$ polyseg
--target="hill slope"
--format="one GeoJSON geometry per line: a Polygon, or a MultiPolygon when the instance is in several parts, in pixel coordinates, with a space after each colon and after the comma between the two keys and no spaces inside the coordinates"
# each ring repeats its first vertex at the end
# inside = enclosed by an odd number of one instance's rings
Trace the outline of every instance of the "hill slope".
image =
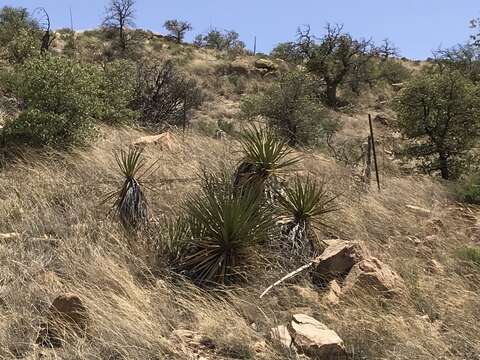
{"type": "MultiPolygon", "coordinates": [[[[319,179],[326,175],[331,189],[338,194],[338,210],[328,218],[332,229],[318,231],[319,238],[352,241],[363,249],[364,256],[376,258],[400,277],[400,289],[392,288],[391,297],[364,286],[356,286],[332,299],[330,290],[318,286],[306,271],[283,283],[261,298],[266,287],[296,268],[298,263],[287,267],[282,259],[264,256],[251,271],[248,282],[232,288],[215,291],[203,290],[171,273],[155,256],[158,237],[154,230],[134,238],[127,236],[116,221],[107,216],[110,207],[101,201],[118,181],[113,151],[152,133],[140,129],[103,127],[99,138],[92,147],[65,153],[28,151],[4,166],[0,179],[0,358],[51,359],[293,359],[307,358],[268,339],[271,327],[289,323],[292,315],[300,313],[312,316],[336,332],[343,340],[350,359],[480,359],[480,270],[458,258],[458,250],[480,242],[480,210],[456,204],[446,185],[433,178],[414,174],[403,175],[396,162],[389,158],[389,140],[395,136],[388,127],[375,123],[375,131],[382,135],[381,170],[382,191],[377,193],[374,184],[367,190],[358,180],[358,169],[347,167],[320,150],[297,151],[303,159],[294,171],[301,175],[310,174],[319,179]],[[86,336],[71,336],[60,348],[50,349],[35,344],[53,299],[61,293],[72,293],[80,297],[88,312],[89,324],[86,336]]],[[[233,166],[239,161],[238,144],[233,138],[215,139],[213,135],[218,118],[234,121],[240,97],[234,90],[222,88],[233,84],[217,71],[228,60],[220,60],[207,50],[183,50],[190,53],[191,60],[184,68],[204,82],[211,92],[210,100],[194,116],[194,129],[185,133],[173,131],[165,143],[145,145],[145,155],[150,162],[158,160],[158,168],[150,180],[155,191],[147,191],[153,223],[162,223],[163,216],[178,212],[185,195],[198,188],[198,173],[205,167],[233,166]]],[[[376,113],[375,102],[367,99],[352,114],[338,113],[345,121],[339,137],[363,139],[366,112],[376,113]]],[[[268,80],[244,74],[239,76],[247,88],[261,87],[268,80]]]]}

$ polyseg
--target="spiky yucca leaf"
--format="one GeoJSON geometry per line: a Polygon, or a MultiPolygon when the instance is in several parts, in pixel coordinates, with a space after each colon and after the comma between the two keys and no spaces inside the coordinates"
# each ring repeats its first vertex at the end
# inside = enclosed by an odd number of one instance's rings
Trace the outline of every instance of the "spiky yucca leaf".
{"type": "Polygon", "coordinates": [[[297,176],[291,185],[284,187],[283,191],[277,193],[278,201],[280,206],[292,219],[288,237],[294,248],[301,249],[305,243],[309,243],[312,251],[315,251],[314,240],[310,238],[310,226],[321,226],[330,227],[324,219],[324,215],[339,210],[334,204],[336,196],[330,194],[327,188],[324,180],[317,182],[309,176],[303,179],[297,176]]]}
{"type": "Polygon", "coordinates": [[[131,147],[126,151],[123,149],[115,153],[115,158],[119,169],[123,178],[123,182],[120,188],[107,195],[105,202],[115,199],[112,208],[117,214],[123,226],[128,230],[134,229],[143,224],[145,224],[148,218],[148,211],[147,202],[143,193],[140,180],[151,167],[141,173],[140,172],[145,169],[146,165],[142,150],[135,147],[131,147]]]}
{"type": "Polygon", "coordinates": [[[292,156],[292,150],[289,148],[287,140],[281,138],[276,135],[272,129],[253,126],[242,135],[240,140],[244,155],[235,175],[234,184],[236,186],[242,185],[251,182],[263,182],[270,176],[286,170],[288,167],[293,165],[299,161],[299,157],[292,156]]]}
{"type": "Polygon", "coordinates": [[[317,181],[308,176],[303,178],[296,176],[292,184],[285,187],[282,192],[278,192],[278,200],[281,207],[293,218],[295,222],[308,221],[312,221],[318,223],[322,223],[322,216],[338,210],[334,203],[336,196],[332,195],[327,189],[325,180],[317,181]]]}
{"type": "Polygon", "coordinates": [[[235,192],[232,187],[228,187],[216,181],[215,174],[206,174],[207,178],[201,192],[188,197],[184,207],[189,220],[192,237],[192,241],[189,251],[180,262],[184,271],[200,284],[216,283],[227,284],[236,278],[241,277],[249,260],[249,247],[266,241],[273,226],[272,212],[263,207],[257,192],[251,191],[244,191],[240,197],[235,192]]]}
{"type": "Polygon", "coordinates": [[[188,221],[182,217],[171,219],[166,218],[162,222],[162,227],[157,249],[170,265],[175,268],[179,260],[185,252],[191,239],[191,233],[188,221]]]}

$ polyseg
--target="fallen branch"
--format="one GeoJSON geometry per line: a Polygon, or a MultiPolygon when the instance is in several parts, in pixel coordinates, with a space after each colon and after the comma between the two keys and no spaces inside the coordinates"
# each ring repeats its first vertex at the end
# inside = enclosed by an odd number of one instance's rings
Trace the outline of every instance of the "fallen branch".
{"type": "Polygon", "coordinates": [[[271,285],[260,295],[260,298],[264,297],[264,296],[274,288],[283,282],[295,276],[301,272],[309,268],[315,264],[316,262],[317,264],[317,259],[315,259],[310,262],[305,265],[304,265],[299,268],[288,274],[271,285]]]}

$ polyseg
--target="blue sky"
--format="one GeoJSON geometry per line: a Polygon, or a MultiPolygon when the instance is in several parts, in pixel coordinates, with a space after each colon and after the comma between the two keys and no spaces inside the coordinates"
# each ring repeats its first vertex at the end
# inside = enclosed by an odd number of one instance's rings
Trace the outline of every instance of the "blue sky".
{"type": "MultiPolygon", "coordinates": [[[[279,42],[292,40],[299,25],[310,24],[315,33],[320,33],[327,22],[345,24],[345,29],[357,37],[373,38],[376,42],[388,37],[400,48],[402,55],[416,59],[422,59],[430,56],[432,51],[441,45],[447,47],[466,41],[471,33],[468,20],[480,15],[480,2],[473,0],[299,0],[239,0],[235,1],[221,0],[137,0],[137,27],[146,28],[159,32],[163,32],[162,26],[165,20],[173,18],[188,20],[193,24],[194,30],[189,39],[195,34],[207,31],[211,27],[236,30],[247,44],[249,48],[253,48],[253,38],[257,35],[258,51],[267,52],[279,42]]],[[[88,29],[96,27],[100,23],[107,0],[61,0],[1,0],[0,5],[20,6],[32,9],[41,6],[45,7],[49,13],[55,28],[66,27],[70,25],[69,10],[71,6],[75,29],[88,29]]]]}

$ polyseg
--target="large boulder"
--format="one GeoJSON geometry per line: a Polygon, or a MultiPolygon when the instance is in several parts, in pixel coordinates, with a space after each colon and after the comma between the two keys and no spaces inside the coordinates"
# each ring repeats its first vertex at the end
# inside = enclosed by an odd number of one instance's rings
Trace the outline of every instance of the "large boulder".
{"type": "Polygon", "coordinates": [[[278,66],[272,61],[268,59],[262,59],[257,59],[255,62],[255,68],[260,69],[264,69],[268,71],[269,72],[273,72],[278,70],[278,66]]]}
{"type": "Polygon", "coordinates": [[[73,335],[81,337],[85,336],[88,328],[88,315],[87,310],[79,296],[70,293],[66,293],[56,297],[50,306],[48,318],[47,322],[42,325],[37,341],[38,344],[49,347],[60,347],[66,338],[73,335]]]}
{"type": "Polygon", "coordinates": [[[316,265],[312,273],[313,280],[317,285],[326,286],[330,280],[337,278],[344,278],[352,268],[362,257],[361,250],[358,244],[350,241],[333,240],[328,242],[329,246],[324,251],[315,261],[316,265]]]}
{"type": "Polygon", "coordinates": [[[234,74],[244,76],[248,76],[253,70],[253,68],[250,62],[245,60],[246,59],[236,59],[229,65],[229,69],[228,69],[230,74],[234,74]]]}
{"type": "Polygon", "coordinates": [[[289,325],[289,332],[293,339],[293,342],[298,350],[314,359],[331,360],[346,360],[347,356],[344,344],[342,340],[335,331],[332,330],[322,323],[311,317],[303,314],[294,314],[290,324],[289,325]]]}
{"type": "Polygon", "coordinates": [[[345,285],[342,292],[347,292],[356,289],[369,289],[380,292],[383,295],[389,297],[400,294],[405,286],[402,278],[387,265],[376,258],[372,257],[361,261],[353,267],[345,280],[345,285]]]}

